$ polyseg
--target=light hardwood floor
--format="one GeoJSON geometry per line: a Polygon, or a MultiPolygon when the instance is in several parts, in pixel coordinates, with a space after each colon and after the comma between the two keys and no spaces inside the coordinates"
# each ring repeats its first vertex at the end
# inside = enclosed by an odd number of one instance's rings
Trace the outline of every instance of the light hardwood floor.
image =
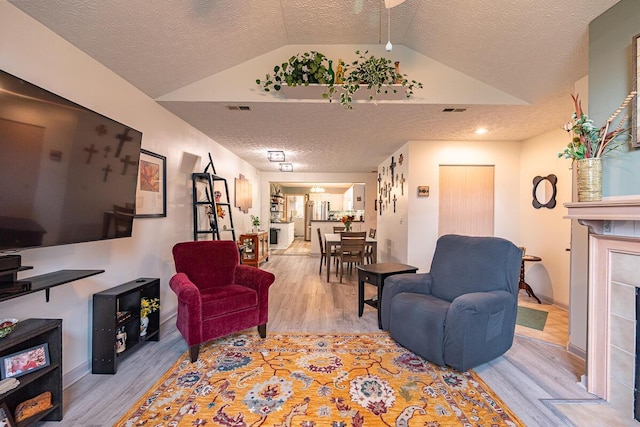
{"type": "MultiPolygon", "coordinates": [[[[578,383],[580,375],[584,373],[584,361],[566,352],[563,345],[544,341],[539,337],[528,337],[517,333],[513,346],[504,356],[474,369],[527,426],[617,426],[614,413],[610,421],[596,418],[606,412],[607,405],[585,391],[578,383]]],[[[271,287],[268,332],[347,333],[378,332],[376,311],[367,305],[362,317],[357,316],[357,274],[345,277],[342,284],[335,276],[327,283],[325,274],[318,275],[319,257],[307,255],[272,254],[267,262],[260,267],[276,274],[276,283],[271,287]]],[[[187,348],[171,319],[161,326],[161,339],[158,343],[148,342],[121,362],[116,375],[87,375],[64,391],[64,420],[58,423],[43,423],[52,426],[112,426],[176,360],[187,348]]],[[[373,286],[367,286],[367,292],[373,294],[373,286]]],[[[537,304],[531,308],[542,308],[537,304]]]]}

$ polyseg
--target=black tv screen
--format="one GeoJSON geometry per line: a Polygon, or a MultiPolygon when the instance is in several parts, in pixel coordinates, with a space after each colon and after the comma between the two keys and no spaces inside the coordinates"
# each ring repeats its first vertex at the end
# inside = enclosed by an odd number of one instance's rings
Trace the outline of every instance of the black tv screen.
{"type": "Polygon", "coordinates": [[[12,75],[0,70],[0,250],[59,245],[131,236],[142,133],[12,75]],[[116,224],[114,210],[118,207],[123,207],[125,223],[116,224]]]}

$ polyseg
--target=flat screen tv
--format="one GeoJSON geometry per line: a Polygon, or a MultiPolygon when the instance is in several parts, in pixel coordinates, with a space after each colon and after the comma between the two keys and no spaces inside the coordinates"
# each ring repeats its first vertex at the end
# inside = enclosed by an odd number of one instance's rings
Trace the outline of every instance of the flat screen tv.
{"type": "Polygon", "coordinates": [[[12,75],[0,70],[0,251],[24,248],[51,246],[131,236],[136,196],[136,188],[142,133],[12,75]],[[124,207],[124,223],[116,224],[115,207],[124,207]]]}

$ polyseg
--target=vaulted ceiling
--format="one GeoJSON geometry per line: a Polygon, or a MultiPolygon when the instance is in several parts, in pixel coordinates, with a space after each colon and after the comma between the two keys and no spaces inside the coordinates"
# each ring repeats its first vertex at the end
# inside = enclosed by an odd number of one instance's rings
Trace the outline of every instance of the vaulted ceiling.
{"type": "MultiPolygon", "coordinates": [[[[301,52],[312,46],[381,46],[387,42],[387,13],[382,0],[327,0],[319,3],[306,0],[46,0],[14,0],[10,2],[127,80],[153,99],[259,169],[273,172],[276,167],[265,158],[267,150],[284,150],[296,172],[369,172],[407,140],[522,140],[561,126],[573,113],[570,97],[575,81],[588,74],[588,23],[619,0],[409,0],[391,10],[391,40],[395,46],[388,58],[399,52],[419,65],[430,61],[489,88],[518,102],[475,101],[461,104],[459,96],[428,96],[447,80],[447,73],[436,81],[428,81],[413,102],[359,103],[349,112],[334,103],[307,101],[286,102],[281,98],[256,95],[255,79],[263,77],[274,64],[286,60],[290,53],[262,69],[260,59],[276,52],[301,52]],[[185,89],[217,76],[242,75],[250,70],[245,84],[231,78],[227,87],[210,97],[178,95],[185,89]],[[441,112],[446,107],[467,108],[463,114],[448,114],[441,112]],[[228,106],[249,105],[250,111],[229,110],[228,106]],[[472,133],[480,125],[490,131],[481,136],[472,133]]],[[[423,71],[408,64],[406,68],[418,74],[423,71]]]]}

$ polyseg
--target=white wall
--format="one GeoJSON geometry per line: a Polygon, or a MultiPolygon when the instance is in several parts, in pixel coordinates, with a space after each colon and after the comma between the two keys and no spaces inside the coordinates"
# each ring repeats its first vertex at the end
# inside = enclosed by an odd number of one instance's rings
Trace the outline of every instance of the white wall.
{"type": "Polygon", "coordinates": [[[176,299],[168,287],[168,281],[174,271],[171,249],[176,242],[192,240],[191,171],[201,171],[208,160],[207,153],[211,152],[219,175],[228,179],[232,195],[234,180],[240,172],[252,182],[254,208],[244,216],[234,207],[235,228],[247,231],[250,227],[250,215],[260,212],[260,181],[254,168],[172,114],[117,75],[4,0],[0,6],[0,69],[8,72],[143,132],[143,148],[167,157],[167,218],[135,219],[132,238],[27,250],[21,252],[24,265],[32,265],[34,269],[20,274],[20,278],[66,269],[105,269],[103,274],[57,287],[51,290],[51,301],[46,304],[44,292],[39,292],[0,303],[0,317],[14,317],[21,319],[32,317],[63,318],[63,370],[66,385],[90,371],[91,327],[91,298],[94,293],[140,277],[159,277],[161,281],[162,319],[166,319],[176,311],[176,299]]]}
{"type": "MultiPolygon", "coordinates": [[[[570,253],[566,249],[570,249],[571,237],[571,221],[562,217],[567,213],[563,203],[571,201],[572,183],[571,161],[557,157],[557,153],[569,142],[570,135],[562,129],[557,129],[523,141],[520,166],[520,194],[519,203],[520,207],[518,245],[527,247],[527,254],[536,255],[542,258],[542,262],[531,262],[525,263],[527,283],[531,286],[537,296],[546,302],[552,302],[566,309],[569,305],[569,289],[570,253]],[[533,179],[537,176],[544,177],[554,173],[558,179],[557,186],[556,207],[552,209],[545,208],[535,209],[532,204],[533,179]]],[[[571,111],[567,113],[570,118],[571,111]]]]}
{"type": "MultiPolygon", "coordinates": [[[[380,185],[376,186],[376,195],[379,201],[382,196],[378,193],[381,185],[383,188],[391,183],[391,174],[389,170],[392,157],[395,164],[394,171],[394,180],[390,196],[382,197],[382,203],[379,203],[376,213],[378,226],[377,234],[379,262],[395,262],[412,264],[407,261],[410,250],[408,237],[410,230],[408,225],[417,223],[410,218],[408,208],[410,188],[415,192],[415,186],[409,178],[409,165],[414,155],[409,148],[411,144],[407,143],[388,157],[378,168],[378,173],[381,179],[380,185]],[[400,183],[395,180],[395,176],[404,177],[405,183],[400,183]],[[396,199],[394,213],[394,195],[396,199]],[[402,157],[402,164],[399,162],[402,157]]],[[[412,228],[410,232],[421,231],[417,228],[412,228]]]]}
{"type": "MultiPolygon", "coordinates": [[[[564,130],[558,129],[521,142],[471,141],[411,141],[392,154],[397,164],[401,153],[405,162],[396,165],[395,171],[407,179],[403,189],[397,185],[392,190],[397,198],[395,214],[392,202],[378,218],[378,240],[381,261],[407,263],[420,268],[423,272],[429,270],[438,234],[439,165],[495,165],[495,235],[510,240],[519,246],[527,246],[527,252],[541,257],[543,262],[526,264],[527,280],[540,298],[566,308],[569,304],[569,255],[571,222],[562,218],[567,211],[562,204],[571,200],[572,176],[569,162],[556,156],[566,143],[568,136],[564,130]],[[533,177],[554,174],[558,177],[556,204],[554,209],[535,209],[532,204],[533,177]],[[430,186],[430,196],[425,198],[417,196],[417,186],[430,186]]],[[[378,168],[379,174],[390,165],[391,155],[378,168]]],[[[383,182],[390,182],[390,175],[382,175],[383,182]]]]}
{"type": "Polygon", "coordinates": [[[510,141],[412,141],[408,143],[409,161],[409,169],[405,192],[408,196],[408,252],[406,262],[428,272],[438,236],[439,165],[495,165],[495,201],[494,234],[517,243],[519,235],[519,197],[520,191],[519,176],[521,143],[510,141]],[[426,198],[417,196],[418,185],[430,186],[430,195],[426,198]]]}

